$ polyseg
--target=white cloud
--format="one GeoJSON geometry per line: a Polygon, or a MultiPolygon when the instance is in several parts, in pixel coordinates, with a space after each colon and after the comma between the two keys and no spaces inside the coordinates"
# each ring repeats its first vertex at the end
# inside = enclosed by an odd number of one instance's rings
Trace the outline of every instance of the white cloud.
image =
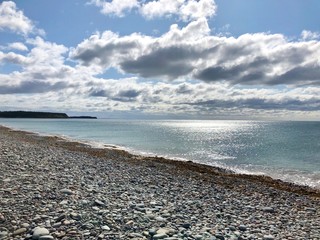
{"type": "Polygon", "coordinates": [[[70,57],[79,61],[82,65],[99,67],[101,72],[111,67],[115,67],[121,72],[135,74],[143,78],[172,79],[198,79],[210,83],[223,81],[231,84],[254,85],[320,85],[320,64],[318,58],[320,54],[320,41],[288,41],[283,35],[263,33],[251,34],[245,34],[237,38],[216,36],[210,35],[210,29],[204,17],[190,23],[185,27],[180,29],[177,25],[172,25],[168,32],[159,37],[152,37],[139,34],[134,34],[126,36],[120,36],[109,31],[102,34],[97,34],[84,41],[71,51],[70,57]]]}
{"type": "MultiPolygon", "coordinates": [[[[150,2],[126,1],[119,2],[110,0],[106,13],[120,16],[132,9],[142,7],[140,11],[149,9],[145,16],[150,18],[170,15],[178,17],[182,20],[191,22],[182,28],[175,24],[165,33],[157,38],[136,33],[125,36],[109,31],[97,33],[86,39],[73,49],[69,49],[63,45],[47,41],[40,37],[27,38],[26,43],[16,42],[8,44],[0,49],[8,52],[0,52],[0,64],[5,70],[6,64],[15,64],[21,67],[8,74],[0,73],[0,105],[18,108],[23,105],[25,109],[53,109],[81,111],[134,111],[149,113],[204,115],[213,117],[222,115],[251,116],[253,112],[257,116],[298,114],[307,117],[320,116],[320,75],[319,68],[320,42],[316,39],[317,33],[303,32],[300,41],[290,41],[281,34],[260,33],[256,34],[247,34],[237,37],[215,36],[211,34],[207,19],[215,13],[214,1],[196,0],[167,1],[162,0],[150,2]],[[120,73],[133,74],[134,78],[106,79],[94,77],[99,74],[111,68],[116,68],[120,73]],[[71,66],[67,64],[71,59],[75,61],[71,66]],[[161,9],[154,9],[152,3],[161,9]],[[271,87],[280,84],[281,88],[271,87]]],[[[30,21],[32,28],[23,32],[22,28],[6,28],[24,35],[34,33],[35,29],[30,21]]],[[[93,3],[102,7],[107,1],[94,1],[93,3]]],[[[16,12],[20,12],[10,1],[16,12]]]]}
{"type": "Polygon", "coordinates": [[[65,65],[65,58],[63,55],[69,50],[65,46],[45,41],[39,37],[32,39],[27,39],[27,43],[33,47],[24,55],[13,52],[4,53],[0,51],[0,64],[5,64],[9,63],[18,65],[21,70],[15,71],[9,74],[3,74],[0,78],[0,94],[25,94],[42,93],[62,90],[75,85],[68,77],[72,76],[74,70],[72,67],[65,65]]]}
{"type": "Polygon", "coordinates": [[[110,14],[115,15],[119,17],[123,17],[125,12],[128,11],[132,10],[133,8],[137,8],[139,5],[137,0],[113,0],[110,2],[109,2],[102,0],[93,0],[89,3],[94,4],[99,7],[101,7],[101,12],[104,14],[108,15],[110,14]]]}
{"type": "Polygon", "coordinates": [[[24,56],[13,52],[5,53],[4,53],[0,51],[0,64],[3,63],[11,63],[20,65],[24,65],[28,63],[28,58],[24,56]]]}
{"type": "Polygon", "coordinates": [[[206,18],[214,16],[216,11],[216,6],[213,0],[189,0],[186,4],[182,5],[180,9],[180,17],[185,21],[187,21],[201,18],[205,17],[206,18]]]}
{"type": "Polygon", "coordinates": [[[21,10],[18,10],[15,3],[11,1],[3,1],[0,5],[0,30],[4,30],[8,29],[16,33],[24,35],[27,35],[31,33],[34,33],[42,35],[44,34],[44,31],[36,28],[30,19],[25,16],[21,10]]]}
{"type": "Polygon", "coordinates": [[[151,1],[146,3],[142,5],[140,11],[143,16],[150,19],[153,18],[158,17],[169,16],[177,13],[179,9],[184,2],[184,0],[160,0],[156,1],[151,1]]]}
{"type": "Polygon", "coordinates": [[[200,18],[204,18],[211,17],[215,14],[216,10],[216,6],[214,0],[159,0],[155,1],[148,2],[142,5],[140,11],[143,16],[149,19],[160,17],[166,17],[175,15],[179,17],[181,20],[186,21],[195,20],[200,18]]]}
{"type": "Polygon", "coordinates": [[[306,41],[311,40],[318,40],[320,37],[320,33],[318,32],[312,32],[307,30],[303,30],[301,34],[301,36],[302,40],[306,41]]]}
{"type": "Polygon", "coordinates": [[[180,20],[184,21],[188,21],[195,20],[201,18],[209,18],[215,15],[217,7],[214,0],[156,0],[152,1],[134,0],[114,0],[110,1],[98,0],[93,0],[89,3],[95,5],[101,8],[101,12],[106,15],[114,15],[120,17],[122,17],[126,14],[124,13],[136,8],[140,14],[145,18],[150,19],[162,17],[166,17],[177,16],[180,20]]]}
{"type": "Polygon", "coordinates": [[[20,42],[13,42],[15,43],[10,43],[8,46],[9,49],[17,50],[22,51],[28,51],[28,49],[26,45],[20,42]]]}

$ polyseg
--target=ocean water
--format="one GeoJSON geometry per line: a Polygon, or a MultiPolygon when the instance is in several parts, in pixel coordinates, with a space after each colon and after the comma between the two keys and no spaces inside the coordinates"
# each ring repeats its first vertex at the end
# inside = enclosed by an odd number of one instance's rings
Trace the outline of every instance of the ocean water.
{"type": "Polygon", "coordinates": [[[0,124],[18,129],[26,130],[43,134],[57,135],[87,142],[95,146],[114,145],[124,148],[136,154],[154,155],[183,160],[190,160],[208,165],[226,168],[239,173],[256,174],[262,174],[287,181],[320,189],[320,122],[251,121],[185,120],[120,120],[100,119],[96,120],[76,119],[0,119],[0,124]]]}

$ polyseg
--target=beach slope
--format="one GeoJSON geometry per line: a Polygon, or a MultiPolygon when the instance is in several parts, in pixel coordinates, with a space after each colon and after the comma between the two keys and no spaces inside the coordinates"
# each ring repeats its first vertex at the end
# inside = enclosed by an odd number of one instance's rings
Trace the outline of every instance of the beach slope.
{"type": "Polygon", "coordinates": [[[320,210],[319,191],[302,186],[298,186],[261,176],[236,175],[225,170],[187,162],[181,162],[158,158],[136,156],[117,149],[95,149],[87,145],[69,141],[56,137],[45,137],[21,131],[16,131],[0,126],[0,239],[266,239],[320,239],[320,210]]]}

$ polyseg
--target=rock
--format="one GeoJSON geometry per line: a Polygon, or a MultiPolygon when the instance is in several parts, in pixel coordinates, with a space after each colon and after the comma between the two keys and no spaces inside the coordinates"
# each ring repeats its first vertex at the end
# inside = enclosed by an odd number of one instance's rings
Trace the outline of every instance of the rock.
{"type": "Polygon", "coordinates": [[[21,228],[16,230],[13,232],[13,235],[19,235],[27,231],[27,229],[25,228],[21,228]]]}
{"type": "Polygon", "coordinates": [[[223,235],[219,234],[215,234],[215,236],[216,238],[221,240],[225,240],[225,237],[223,235]]]}
{"type": "Polygon", "coordinates": [[[94,200],[95,205],[100,206],[104,206],[105,204],[101,201],[96,199],[95,202],[94,200]]]}
{"type": "Polygon", "coordinates": [[[229,229],[232,231],[236,231],[236,228],[233,226],[229,226],[229,229]]]}
{"type": "Polygon", "coordinates": [[[157,232],[157,230],[152,228],[153,229],[149,229],[149,231],[148,231],[151,236],[155,235],[157,232]]]}
{"type": "Polygon", "coordinates": [[[56,221],[54,222],[60,222],[62,220],[66,218],[66,214],[62,214],[54,220],[56,221]]]}
{"type": "Polygon", "coordinates": [[[0,223],[4,223],[5,222],[5,218],[0,212],[0,223]]]}
{"type": "Polygon", "coordinates": [[[166,219],[160,216],[159,216],[155,218],[156,221],[161,222],[165,222],[166,220],[166,219]]]}
{"type": "Polygon", "coordinates": [[[171,228],[161,228],[157,230],[156,233],[156,234],[160,234],[171,235],[175,233],[175,230],[171,228]]]}
{"type": "Polygon", "coordinates": [[[32,239],[38,239],[42,236],[44,236],[49,235],[49,231],[45,228],[41,227],[36,227],[33,232],[32,239]]]}
{"type": "Polygon", "coordinates": [[[27,228],[31,225],[28,223],[22,223],[21,226],[25,228],[27,228]]]}
{"type": "Polygon", "coordinates": [[[315,214],[316,210],[315,208],[306,208],[306,211],[309,212],[314,212],[315,214]]]}
{"type": "Polygon", "coordinates": [[[159,233],[161,234],[157,234],[153,236],[153,239],[156,239],[154,240],[159,239],[163,239],[168,237],[169,236],[163,233],[159,233]]]}
{"type": "Polygon", "coordinates": [[[247,229],[248,228],[244,225],[241,225],[237,228],[241,231],[246,231],[247,229]]]}
{"type": "Polygon", "coordinates": [[[262,209],[264,212],[273,213],[275,212],[273,208],[271,207],[265,207],[262,209]]]}
{"type": "Polygon", "coordinates": [[[67,205],[69,203],[68,200],[64,200],[59,203],[61,205],[67,205]]]}
{"type": "Polygon", "coordinates": [[[184,223],[180,225],[183,226],[181,227],[188,229],[192,226],[191,225],[190,223],[184,223]]]}
{"type": "Polygon", "coordinates": [[[55,238],[53,236],[49,235],[46,235],[42,236],[38,239],[41,240],[52,240],[55,238]]]}
{"type": "Polygon", "coordinates": [[[77,220],[77,221],[81,220],[81,215],[76,213],[71,213],[70,216],[73,220],[77,220]]]}
{"type": "Polygon", "coordinates": [[[74,194],[72,190],[65,188],[66,189],[61,189],[60,192],[67,195],[70,195],[74,194]]]}
{"type": "Polygon", "coordinates": [[[263,240],[274,240],[275,238],[271,235],[265,235],[264,237],[263,235],[263,240]]]}
{"type": "Polygon", "coordinates": [[[106,225],[105,225],[100,228],[103,230],[108,231],[112,230],[106,225]]]}
{"type": "Polygon", "coordinates": [[[0,231],[0,239],[3,239],[1,238],[6,239],[6,237],[8,234],[8,232],[4,231],[0,231]]]}

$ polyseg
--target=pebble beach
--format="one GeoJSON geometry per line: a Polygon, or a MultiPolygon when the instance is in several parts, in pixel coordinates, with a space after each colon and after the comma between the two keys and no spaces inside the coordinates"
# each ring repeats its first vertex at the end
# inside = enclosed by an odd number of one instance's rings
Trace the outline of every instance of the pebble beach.
{"type": "Polygon", "coordinates": [[[164,239],[168,240],[193,239],[255,239],[259,240],[288,239],[320,239],[320,190],[303,186],[299,186],[262,176],[240,175],[221,169],[188,162],[175,161],[161,158],[137,156],[115,148],[98,149],[82,143],[69,141],[55,136],[41,136],[31,133],[14,130],[0,126],[0,239],[38,239],[42,240],[59,239],[164,239]]]}

